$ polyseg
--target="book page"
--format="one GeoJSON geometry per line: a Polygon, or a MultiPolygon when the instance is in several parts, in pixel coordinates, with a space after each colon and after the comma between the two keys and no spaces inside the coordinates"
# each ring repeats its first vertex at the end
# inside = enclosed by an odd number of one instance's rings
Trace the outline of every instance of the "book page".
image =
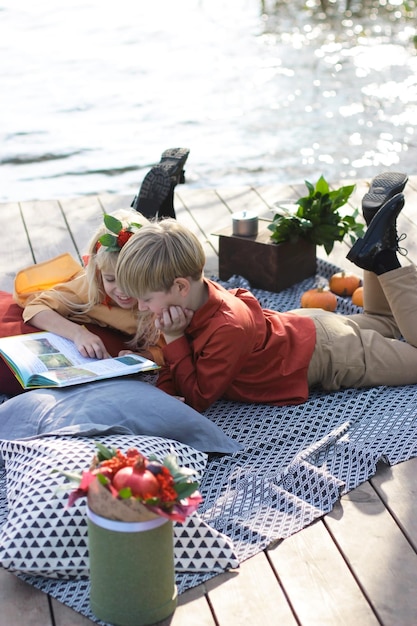
{"type": "Polygon", "coordinates": [[[53,333],[39,332],[0,339],[0,350],[14,368],[18,370],[26,385],[30,379],[31,385],[38,386],[49,381],[55,385],[64,386],[78,382],[103,378],[109,378],[159,368],[154,362],[134,354],[129,354],[122,357],[110,358],[101,360],[83,357],[78,350],[73,342],[53,333]]]}

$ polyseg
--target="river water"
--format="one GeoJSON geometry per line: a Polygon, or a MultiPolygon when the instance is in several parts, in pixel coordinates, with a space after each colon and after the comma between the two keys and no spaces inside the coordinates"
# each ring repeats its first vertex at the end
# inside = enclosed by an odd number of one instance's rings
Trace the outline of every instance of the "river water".
{"type": "Polygon", "coordinates": [[[262,10],[260,0],[119,0],[115,3],[96,0],[0,0],[0,135],[0,201],[55,198],[103,192],[134,193],[146,173],[165,148],[179,146],[191,148],[186,168],[187,184],[194,187],[207,187],[314,181],[321,173],[329,180],[370,177],[387,168],[416,173],[417,113],[416,2],[409,2],[410,12],[406,15],[401,3],[393,0],[377,12],[370,1],[366,7],[354,6],[352,15],[345,15],[342,3],[333,4],[325,17],[314,0],[273,3],[262,10]]]}

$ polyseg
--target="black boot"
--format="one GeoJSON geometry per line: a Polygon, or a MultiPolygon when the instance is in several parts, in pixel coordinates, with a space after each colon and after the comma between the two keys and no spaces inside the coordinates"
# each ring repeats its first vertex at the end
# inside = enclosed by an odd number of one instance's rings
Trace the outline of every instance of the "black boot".
{"type": "Polygon", "coordinates": [[[174,190],[176,185],[185,182],[184,170],[184,166],[189,154],[189,149],[183,148],[172,148],[166,150],[162,153],[160,163],[151,169],[145,177],[138,193],[133,200],[131,206],[136,210],[149,219],[154,219],[167,217],[176,218],[174,206],[174,190]]]}
{"type": "Polygon", "coordinates": [[[167,171],[159,166],[155,166],[148,172],[143,181],[138,194],[133,200],[131,207],[149,219],[161,217],[160,210],[169,197],[171,192],[172,184],[171,179],[167,171]]]}
{"type": "Polygon", "coordinates": [[[404,205],[404,195],[401,193],[396,195],[386,202],[377,212],[371,222],[363,238],[359,238],[353,246],[347,256],[349,260],[359,267],[380,274],[393,269],[400,267],[396,254],[398,247],[398,237],[396,227],[396,221],[397,217],[404,205]]]}
{"type": "Polygon", "coordinates": [[[386,172],[378,175],[372,180],[369,190],[364,196],[362,200],[362,208],[363,216],[368,227],[374,216],[379,210],[388,200],[401,192],[404,188],[408,180],[407,174],[393,172],[386,172]]]}

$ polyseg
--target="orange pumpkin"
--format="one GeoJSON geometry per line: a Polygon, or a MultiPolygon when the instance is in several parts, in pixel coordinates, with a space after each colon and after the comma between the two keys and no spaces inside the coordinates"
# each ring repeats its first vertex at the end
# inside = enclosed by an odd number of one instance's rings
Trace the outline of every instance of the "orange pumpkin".
{"type": "Polygon", "coordinates": [[[337,299],[335,295],[330,291],[322,286],[308,290],[302,294],[301,299],[301,308],[320,308],[329,311],[335,311],[337,304],[337,299]]]}
{"type": "Polygon", "coordinates": [[[363,307],[363,286],[360,286],[353,292],[352,297],[352,303],[358,306],[363,307]]]}
{"type": "Polygon", "coordinates": [[[332,292],[338,295],[343,296],[351,296],[356,289],[361,285],[361,279],[357,276],[355,274],[343,271],[341,271],[332,275],[329,281],[329,287],[332,292]]]}

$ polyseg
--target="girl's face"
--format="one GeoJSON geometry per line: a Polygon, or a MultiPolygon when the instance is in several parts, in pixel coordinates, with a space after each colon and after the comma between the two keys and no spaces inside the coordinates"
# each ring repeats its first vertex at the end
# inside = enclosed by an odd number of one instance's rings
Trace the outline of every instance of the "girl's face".
{"type": "Polygon", "coordinates": [[[115,275],[114,273],[107,271],[101,271],[101,274],[103,285],[105,292],[120,308],[127,309],[135,307],[137,304],[137,299],[129,297],[124,294],[116,284],[115,275]]]}

